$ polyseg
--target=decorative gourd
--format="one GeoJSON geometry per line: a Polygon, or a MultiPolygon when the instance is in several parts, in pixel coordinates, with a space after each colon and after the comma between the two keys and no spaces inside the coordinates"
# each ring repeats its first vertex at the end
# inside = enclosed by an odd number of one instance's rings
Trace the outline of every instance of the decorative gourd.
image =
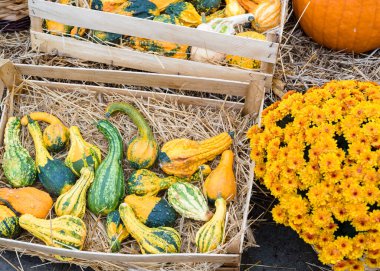
{"type": "Polygon", "coordinates": [[[175,210],[169,205],[167,201],[163,198],[152,196],[146,196],[128,195],[124,200],[133,210],[137,218],[148,227],[173,226],[177,217],[175,210]]]}
{"type": "Polygon", "coordinates": [[[129,141],[127,150],[126,155],[127,159],[133,168],[139,169],[143,168],[147,168],[151,167],[154,163],[157,157],[158,153],[158,144],[154,137],[153,133],[147,122],[142,115],[136,108],[131,105],[127,103],[119,102],[121,103],[112,103],[107,106],[106,113],[106,117],[110,117],[114,113],[120,111],[127,114],[131,119],[138,129],[139,135],[133,138],[129,141]]]}
{"type": "Polygon", "coordinates": [[[134,213],[132,208],[126,203],[122,203],[119,208],[120,216],[127,230],[131,235],[138,243],[143,254],[173,253],[177,253],[180,251],[181,243],[181,238],[179,233],[175,229],[167,227],[150,228],[148,227],[138,220],[134,213]]]}
{"type": "MultiPolygon", "coordinates": [[[[169,57],[180,59],[188,59],[188,54],[189,46],[165,41],[147,39],[143,38],[135,37],[131,36],[126,38],[126,44],[130,47],[137,50],[142,51],[146,51],[169,57]]],[[[171,15],[164,14],[162,15],[156,16],[153,20],[158,22],[162,22],[174,24],[180,24],[178,19],[171,15]]]]}
{"type": "Polygon", "coordinates": [[[115,10],[115,13],[122,15],[131,16],[140,18],[151,19],[155,16],[159,15],[160,13],[159,9],[157,8],[156,4],[148,0],[128,0],[120,6],[115,10]]]}
{"type": "Polygon", "coordinates": [[[226,0],[226,4],[225,11],[226,17],[229,17],[239,15],[247,13],[246,12],[243,7],[239,4],[238,0],[226,0]]]}
{"type": "Polygon", "coordinates": [[[120,251],[121,245],[121,244],[125,238],[126,239],[129,235],[128,231],[126,229],[121,220],[120,215],[118,210],[117,210],[110,212],[107,216],[106,222],[106,226],[107,236],[109,241],[110,247],[112,252],[116,252],[120,251]]]}
{"type": "Polygon", "coordinates": [[[184,217],[202,221],[209,221],[213,214],[209,209],[206,200],[202,194],[199,188],[189,183],[182,182],[178,182],[169,187],[168,192],[168,199],[170,204],[178,213],[184,217]]]}
{"type": "Polygon", "coordinates": [[[215,249],[222,244],[223,240],[225,220],[226,215],[227,205],[226,201],[222,198],[218,198],[215,202],[216,210],[214,216],[200,228],[196,234],[196,245],[200,253],[205,253],[211,251],[215,249]]]}
{"type": "Polygon", "coordinates": [[[59,196],[55,204],[55,212],[57,216],[70,215],[78,217],[83,218],[85,213],[86,207],[86,193],[94,179],[94,170],[89,167],[83,167],[80,172],[81,176],[70,190],[63,194],[59,196]]]}
{"type": "Polygon", "coordinates": [[[45,145],[42,138],[42,134],[38,123],[31,118],[27,114],[28,125],[28,129],[33,139],[35,147],[36,155],[35,161],[36,163],[38,178],[43,185],[46,190],[51,194],[57,196],[69,190],[76,180],[76,177],[69,168],[65,166],[64,162],[58,159],[53,159],[45,147],[45,145]]]}
{"type": "MultiPolygon", "coordinates": [[[[64,24],[57,22],[49,20],[44,20],[42,25],[45,30],[50,34],[55,35],[61,35],[70,34],[70,32],[73,27],[73,26],[64,25],[64,24]]],[[[60,4],[71,5],[75,5],[74,1],[70,0],[58,0],[54,2],[56,2],[60,4]]]]}
{"type": "Polygon", "coordinates": [[[87,30],[86,28],[77,27],[73,27],[70,32],[70,35],[73,37],[83,37],[87,30]]]}
{"type": "Polygon", "coordinates": [[[261,3],[257,6],[253,13],[254,17],[254,21],[252,23],[252,28],[259,32],[263,32],[279,25],[281,21],[281,0],[269,0],[261,3]]]}
{"type": "MultiPolygon", "coordinates": [[[[84,222],[79,218],[74,216],[67,215],[56,218],[50,220],[40,219],[33,216],[29,214],[23,214],[19,219],[19,223],[20,227],[26,230],[34,236],[39,239],[43,241],[46,245],[54,247],[76,250],[81,250],[84,244],[86,236],[86,226],[84,222]]],[[[55,255],[56,258],[60,260],[70,260],[70,258],[55,255]]]]}
{"type": "MultiPolygon", "coordinates": [[[[249,13],[253,14],[255,11],[259,3],[257,2],[259,1],[249,0],[238,0],[239,4],[249,13]]],[[[264,0],[267,1],[269,0],[264,0]]]]}
{"type": "Polygon", "coordinates": [[[53,205],[53,201],[49,194],[43,191],[33,187],[26,187],[22,188],[15,189],[5,188],[0,188],[0,204],[8,204],[12,206],[18,213],[23,214],[30,214],[38,218],[45,218],[48,214],[53,205]]]}
{"type": "Polygon", "coordinates": [[[232,201],[235,197],[237,192],[237,186],[236,181],[233,170],[233,159],[234,155],[231,150],[227,150],[222,153],[221,159],[218,165],[210,174],[207,178],[203,186],[204,195],[205,194],[209,200],[214,201],[219,197],[222,197],[228,202],[232,201]]]}
{"type": "MultiPolygon", "coordinates": [[[[219,10],[205,17],[206,18],[206,22],[209,22],[214,19],[220,18],[224,18],[226,17],[225,13],[225,9],[220,9],[222,10],[219,10]]],[[[202,23],[204,23],[203,20],[202,23]]]]}
{"type": "Polygon", "coordinates": [[[18,234],[20,230],[19,225],[19,219],[16,213],[12,210],[6,206],[2,205],[0,205],[0,237],[5,238],[13,238],[18,234]]]}
{"type": "Polygon", "coordinates": [[[69,128],[70,134],[70,139],[71,145],[67,156],[65,160],[65,163],[78,177],[82,168],[87,166],[92,167],[96,170],[101,162],[101,153],[99,148],[85,141],[82,136],[78,127],[77,126],[73,126],[69,128]]]}
{"type": "MultiPolygon", "coordinates": [[[[228,55],[226,56],[226,60],[230,66],[238,67],[248,69],[259,69],[261,64],[261,62],[260,61],[245,57],[240,56],[228,55]]],[[[252,31],[248,31],[246,32],[242,32],[237,34],[237,36],[251,38],[253,39],[266,40],[266,36],[262,34],[257,32],[252,31]]]]}
{"type": "Polygon", "coordinates": [[[198,170],[199,166],[214,159],[218,155],[231,146],[233,137],[233,132],[224,132],[216,136],[200,141],[196,141],[184,138],[175,139],[167,142],[164,144],[159,155],[159,164],[161,168],[165,173],[181,177],[186,177],[191,176],[194,172],[198,170]]]}
{"type": "Polygon", "coordinates": [[[151,0],[151,2],[153,2],[157,7],[157,8],[160,12],[163,11],[171,4],[180,1],[178,0],[151,0]]]}
{"type": "Polygon", "coordinates": [[[198,26],[202,21],[202,19],[200,15],[196,10],[194,6],[190,3],[189,2],[179,1],[180,2],[173,3],[168,6],[165,10],[166,14],[172,15],[179,19],[180,23],[181,23],[185,26],[198,26]]]}
{"type": "Polygon", "coordinates": [[[88,208],[94,213],[98,215],[101,214],[107,214],[116,209],[124,197],[125,191],[125,184],[124,175],[122,167],[123,151],[123,145],[119,130],[107,120],[100,120],[97,124],[98,130],[105,136],[108,141],[108,154],[99,166],[95,173],[95,178],[88,192],[87,201],[88,208]]]}
{"type": "Polygon", "coordinates": [[[201,165],[197,172],[189,178],[181,178],[173,176],[170,176],[162,178],[158,177],[155,173],[149,170],[145,169],[138,170],[133,173],[128,180],[127,191],[128,194],[134,194],[143,196],[146,195],[151,196],[155,196],[162,190],[168,189],[171,185],[179,181],[186,181],[190,182],[199,180],[206,177],[211,172],[211,168],[207,165],[201,165]]]}
{"type": "Polygon", "coordinates": [[[198,13],[204,13],[207,15],[208,15],[217,11],[219,8],[221,4],[221,0],[193,0],[191,1],[198,13]]]}
{"type": "Polygon", "coordinates": [[[33,184],[36,178],[36,169],[34,161],[27,150],[23,147],[20,141],[20,119],[16,117],[10,117],[6,125],[4,136],[4,142],[5,152],[3,158],[2,167],[4,171],[5,176],[12,187],[21,187],[28,186],[33,184]]]}
{"type": "Polygon", "coordinates": [[[380,47],[380,15],[379,11],[380,7],[380,0],[370,0],[364,1],[360,0],[342,1],[334,1],[320,0],[316,1],[302,0],[293,0],[293,7],[295,15],[299,18],[302,29],[314,40],[318,43],[329,48],[337,50],[343,50],[347,52],[363,53],[380,47]]]}
{"type": "MultiPolygon", "coordinates": [[[[234,35],[236,31],[235,28],[237,26],[249,22],[253,20],[252,14],[244,14],[225,18],[220,18],[214,19],[207,23],[205,21],[196,28],[204,31],[220,33],[230,35],[234,35]]],[[[203,62],[218,63],[223,61],[226,54],[217,52],[207,49],[195,47],[191,47],[191,60],[199,62],[203,62]]]]}
{"type": "Polygon", "coordinates": [[[45,129],[43,133],[43,140],[46,147],[49,151],[57,152],[63,149],[68,145],[69,139],[69,129],[56,117],[48,113],[44,112],[34,112],[27,115],[22,118],[21,123],[24,126],[28,124],[28,116],[33,120],[38,121],[43,121],[49,123],[49,124],[45,129]]]}

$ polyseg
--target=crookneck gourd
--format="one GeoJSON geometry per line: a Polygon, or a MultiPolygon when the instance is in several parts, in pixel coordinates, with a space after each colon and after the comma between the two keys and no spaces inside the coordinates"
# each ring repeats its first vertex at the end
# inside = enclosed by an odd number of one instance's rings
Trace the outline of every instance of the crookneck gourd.
{"type": "Polygon", "coordinates": [[[201,165],[196,173],[195,173],[190,177],[186,178],[182,178],[174,176],[162,177],[164,178],[159,177],[153,172],[149,170],[145,169],[141,169],[134,172],[133,173],[128,180],[127,190],[128,194],[134,194],[143,196],[146,195],[155,196],[162,190],[168,189],[171,185],[179,181],[184,181],[191,182],[201,180],[207,176],[211,172],[211,168],[207,165],[201,165]]]}
{"type": "Polygon", "coordinates": [[[92,167],[96,170],[101,162],[101,154],[100,149],[96,146],[89,143],[84,140],[82,136],[78,127],[76,126],[71,126],[69,130],[70,132],[70,139],[71,145],[67,156],[65,160],[65,164],[78,176],[80,175],[80,172],[83,167],[92,167]]]}
{"type": "Polygon", "coordinates": [[[129,0],[127,1],[126,1],[120,6],[115,10],[115,13],[123,15],[136,17],[146,19],[152,18],[155,16],[159,15],[160,12],[157,7],[153,1],[145,0],[129,0]]]}
{"type": "Polygon", "coordinates": [[[5,152],[3,158],[2,167],[4,171],[5,176],[12,187],[21,187],[28,186],[33,184],[36,178],[36,168],[35,163],[29,153],[22,145],[19,138],[21,125],[20,123],[20,119],[16,117],[10,117],[6,125],[4,137],[4,142],[5,152]]]}
{"type": "Polygon", "coordinates": [[[184,25],[185,26],[198,26],[202,21],[202,19],[200,15],[195,8],[191,3],[182,1],[177,1],[179,2],[171,3],[165,10],[166,14],[172,15],[179,19],[180,23],[184,25]]]}
{"type": "Polygon", "coordinates": [[[204,183],[203,190],[205,194],[209,200],[214,201],[219,197],[222,197],[228,202],[232,201],[235,197],[237,192],[237,186],[235,177],[233,169],[233,159],[234,155],[231,150],[227,150],[222,153],[221,159],[218,165],[210,174],[206,179],[204,183]]]}
{"type": "Polygon", "coordinates": [[[198,13],[205,13],[205,15],[208,15],[218,10],[221,4],[221,0],[191,0],[191,1],[195,8],[198,13]]]}
{"type": "Polygon", "coordinates": [[[12,206],[18,213],[23,214],[30,214],[38,218],[45,218],[48,214],[53,205],[53,201],[49,194],[43,191],[33,187],[26,187],[22,188],[13,189],[7,188],[0,188],[0,204],[8,204],[12,206]]]}
{"type": "Polygon", "coordinates": [[[133,210],[137,218],[148,227],[174,226],[175,221],[177,216],[175,210],[169,205],[167,201],[163,198],[152,196],[146,196],[128,195],[124,200],[133,210]]]}
{"type": "Polygon", "coordinates": [[[86,207],[86,193],[94,179],[94,173],[93,168],[89,167],[83,167],[80,172],[81,176],[70,190],[66,192],[59,196],[55,204],[55,212],[57,216],[70,215],[78,217],[83,218],[85,213],[86,207]]]}
{"type": "Polygon", "coordinates": [[[169,187],[168,192],[168,199],[170,204],[180,215],[184,217],[202,221],[209,221],[213,214],[209,209],[206,200],[202,194],[201,190],[197,187],[189,183],[182,182],[178,182],[169,187]]]}
{"type": "Polygon", "coordinates": [[[27,115],[28,125],[28,129],[34,141],[36,156],[35,160],[38,174],[38,178],[48,192],[53,195],[57,196],[69,190],[76,180],[76,176],[72,172],[64,163],[64,162],[58,159],[53,159],[47,150],[43,141],[42,134],[38,123],[28,116],[27,115]]]}
{"type": "Polygon", "coordinates": [[[121,244],[125,238],[126,239],[129,235],[129,234],[122,222],[119,211],[118,210],[114,210],[107,215],[106,222],[106,227],[107,235],[110,246],[111,252],[116,252],[120,251],[121,245],[121,244]]]}
{"type": "Polygon", "coordinates": [[[147,168],[151,167],[154,163],[157,157],[158,153],[158,144],[149,125],[145,119],[139,111],[134,107],[130,104],[122,102],[116,102],[108,105],[106,112],[106,117],[110,117],[114,113],[120,111],[127,114],[134,124],[137,126],[139,134],[131,139],[128,144],[126,155],[127,159],[133,168],[139,169],[143,168],[147,168]]]}
{"type": "Polygon", "coordinates": [[[20,231],[19,224],[19,219],[17,215],[14,210],[12,210],[9,205],[9,207],[2,205],[0,205],[0,237],[5,238],[13,238],[17,236],[20,231]]]}
{"type": "MultiPolygon", "coordinates": [[[[43,241],[46,245],[54,247],[76,250],[82,250],[86,236],[86,224],[79,218],[74,216],[68,215],[63,216],[49,220],[41,219],[35,217],[29,214],[25,214],[20,216],[19,221],[20,227],[26,230],[37,238],[43,241]]],[[[70,260],[71,258],[64,257],[57,255],[54,256],[60,260],[70,260]]]]}
{"type": "Polygon", "coordinates": [[[143,254],[173,253],[177,253],[180,251],[181,243],[181,238],[179,233],[175,229],[168,227],[164,227],[150,228],[145,225],[140,221],[137,218],[134,213],[132,208],[126,203],[122,203],[119,208],[120,216],[127,230],[131,235],[138,243],[143,254]]]}
{"type": "Polygon", "coordinates": [[[107,214],[116,209],[124,197],[125,193],[125,181],[122,167],[123,151],[123,145],[121,136],[119,130],[107,120],[100,120],[97,124],[98,130],[104,135],[108,142],[108,151],[107,155],[99,166],[95,173],[95,178],[88,192],[87,200],[88,208],[94,213],[98,215],[101,214],[107,214]]]}
{"type": "Polygon", "coordinates": [[[222,198],[218,198],[215,202],[216,210],[214,216],[200,228],[196,234],[196,245],[199,252],[204,253],[211,251],[215,249],[223,243],[224,228],[226,215],[227,205],[226,201],[222,198]]]}
{"type": "Polygon", "coordinates": [[[64,149],[68,145],[69,139],[69,129],[56,117],[48,113],[44,112],[34,112],[22,118],[21,122],[24,126],[28,124],[28,117],[36,121],[44,121],[50,124],[44,129],[43,134],[43,141],[46,147],[50,151],[56,152],[64,149]]]}
{"type": "Polygon", "coordinates": [[[167,174],[182,177],[187,177],[192,175],[198,169],[200,165],[204,164],[208,161],[213,160],[218,155],[231,146],[233,137],[233,133],[224,132],[218,135],[202,141],[196,141],[184,138],[176,139],[166,142],[163,146],[159,155],[159,164],[162,170],[167,174]]]}

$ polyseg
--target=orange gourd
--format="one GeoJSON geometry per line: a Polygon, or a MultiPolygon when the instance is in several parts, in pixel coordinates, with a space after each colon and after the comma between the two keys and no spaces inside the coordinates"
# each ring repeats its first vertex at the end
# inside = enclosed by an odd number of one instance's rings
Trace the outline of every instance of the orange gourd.
{"type": "Polygon", "coordinates": [[[308,36],[309,36],[318,43],[326,47],[337,50],[342,50],[350,52],[362,53],[380,47],[380,0],[333,0],[335,1],[323,0],[314,1],[306,0],[293,0],[293,8],[296,15],[300,20],[301,26],[308,36]]]}
{"type": "Polygon", "coordinates": [[[279,0],[268,0],[258,4],[256,8],[252,11],[250,11],[253,15],[254,16],[254,20],[252,22],[252,26],[255,30],[259,32],[263,32],[280,25],[281,19],[281,1],[279,0]]]}
{"type": "Polygon", "coordinates": [[[14,189],[6,188],[0,188],[0,204],[4,204],[4,201],[11,205],[16,211],[22,214],[30,214],[38,218],[45,218],[48,214],[53,205],[53,201],[49,194],[43,191],[33,187],[25,187],[23,188],[14,189]]]}
{"type": "Polygon", "coordinates": [[[237,192],[237,185],[233,170],[233,159],[234,155],[231,150],[227,150],[222,153],[221,159],[218,165],[210,174],[206,179],[203,187],[203,191],[209,200],[214,201],[219,197],[223,198],[228,202],[232,201],[235,197],[237,192]]]}

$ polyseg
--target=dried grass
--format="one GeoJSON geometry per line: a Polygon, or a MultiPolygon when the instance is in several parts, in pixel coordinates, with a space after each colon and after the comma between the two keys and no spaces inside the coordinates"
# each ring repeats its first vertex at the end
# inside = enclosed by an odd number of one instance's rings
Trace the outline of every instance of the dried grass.
{"type": "MultiPolygon", "coordinates": [[[[215,253],[226,253],[229,247],[240,243],[241,234],[246,230],[242,227],[245,208],[250,208],[245,205],[247,197],[248,185],[250,179],[251,165],[249,154],[248,142],[245,137],[245,132],[252,123],[249,117],[241,117],[239,111],[226,109],[217,109],[209,107],[190,106],[151,99],[143,99],[115,94],[102,94],[86,91],[85,86],[67,91],[61,90],[51,90],[36,85],[26,80],[20,90],[16,90],[13,99],[11,94],[6,101],[14,101],[13,115],[21,116],[34,111],[43,111],[53,113],[69,126],[75,125],[80,127],[85,139],[99,146],[104,156],[107,152],[107,143],[103,136],[96,128],[96,121],[103,118],[105,108],[107,103],[115,101],[123,101],[133,103],[145,116],[153,128],[154,134],[160,145],[169,140],[180,137],[185,137],[198,140],[212,136],[224,131],[235,131],[235,137],[233,148],[235,155],[235,172],[237,179],[239,193],[236,201],[228,206],[228,218],[225,231],[225,244],[216,250],[215,253]]],[[[104,226],[104,219],[87,212],[84,219],[86,223],[88,231],[84,250],[90,251],[109,252],[109,247],[104,226]]],[[[196,231],[204,224],[188,219],[177,218],[175,227],[182,235],[182,244],[181,253],[196,253],[196,247],[194,243],[196,231]]],[[[136,128],[127,116],[123,114],[118,114],[112,118],[112,122],[119,128],[125,142],[137,134],[136,128]]],[[[209,263],[193,264],[181,264],[165,265],[166,270],[211,270],[218,266],[209,263]]],[[[92,267],[96,270],[104,270],[125,269],[126,265],[117,263],[117,267],[110,263],[81,260],[75,260],[76,264],[92,267]]],[[[133,239],[129,238],[122,246],[121,253],[135,254],[140,252],[138,245],[133,239]]],[[[32,139],[24,127],[21,134],[22,142],[34,157],[34,149],[32,139]]],[[[24,232],[18,240],[39,243],[37,239],[24,232]]],[[[164,265],[156,264],[143,264],[147,270],[159,270],[164,265]]],[[[123,166],[126,179],[130,176],[132,170],[124,159],[123,166]]],[[[27,254],[40,256],[46,259],[56,261],[53,257],[28,251],[27,254]]],[[[0,186],[7,186],[2,172],[0,186]]],[[[56,157],[63,159],[67,153],[59,153],[56,157]]],[[[152,170],[163,175],[156,165],[152,170]]],[[[218,159],[211,163],[212,168],[216,166],[218,159]]],[[[195,185],[202,186],[202,180],[195,185]]],[[[1,157],[4,150],[0,150],[1,157]]]]}

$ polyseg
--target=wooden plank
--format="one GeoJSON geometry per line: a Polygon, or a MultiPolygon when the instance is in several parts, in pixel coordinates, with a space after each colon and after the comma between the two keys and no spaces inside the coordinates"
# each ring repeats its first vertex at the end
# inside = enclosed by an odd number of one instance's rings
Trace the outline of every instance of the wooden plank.
{"type": "Polygon", "coordinates": [[[173,88],[183,90],[189,90],[203,92],[223,94],[238,96],[245,96],[248,85],[247,82],[230,81],[218,79],[187,76],[159,74],[127,71],[104,70],[98,69],[76,68],[45,66],[34,65],[16,64],[16,68],[24,75],[41,77],[46,78],[63,79],[85,81],[109,83],[140,86],[167,88],[173,88]]]}
{"type": "Polygon", "coordinates": [[[268,81],[270,87],[270,80],[265,80],[272,78],[272,74],[266,74],[258,72],[197,62],[193,61],[170,58],[123,48],[112,47],[74,39],[70,38],[62,37],[31,31],[33,46],[39,50],[45,52],[58,52],[59,55],[68,56],[90,61],[94,61],[107,64],[160,73],[167,74],[172,74],[187,75],[199,77],[216,78],[227,80],[240,81],[246,82],[253,80],[263,80],[268,81]]]}
{"type": "Polygon", "coordinates": [[[15,68],[13,64],[10,60],[4,59],[0,59],[0,80],[2,80],[6,87],[10,90],[12,89],[14,85],[19,85],[22,81],[22,80],[21,76],[15,68]]]}
{"type": "Polygon", "coordinates": [[[30,16],[31,26],[31,30],[38,31],[38,32],[42,32],[43,30],[42,26],[43,20],[41,18],[33,16],[30,16]]]}
{"type": "Polygon", "coordinates": [[[143,98],[152,98],[156,99],[160,101],[171,101],[180,103],[185,104],[201,106],[209,106],[219,108],[223,107],[232,109],[241,110],[243,109],[243,103],[230,102],[221,100],[202,98],[182,95],[172,94],[167,94],[155,92],[145,91],[126,89],[107,87],[99,86],[91,86],[78,84],[66,83],[61,83],[41,81],[35,80],[28,80],[37,85],[45,87],[54,88],[62,90],[71,91],[74,89],[85,89],[87,90],[101,93],[114,94],[116,93],[132,97],[143,98]]]}
{"type": "Polygon", "coordinates": [[[252,114],[253,112],[253,116],[256,117],[259,115],[260,108],[263,100],[264,100],[265,90],[264,82],[262,81],[252,81],[249,87],[248,88],[243,111],[243,114],[252,114]]]}
{"type": "Polygon", "coordinates": [[[277,57],[276,53],[279,45],[275,43],[230,35],[221,34],[172,24],[168,24],[144,19],[105,12],[56,3],[43,0],[29,0],[30,15],[55,21],[69,25],[77,26],[85,28],[139,37],[166,41],[189,45],[225,53],[253,58],[264,62],[275,63],[277,57]]]}
{"type": "Polygon", "coordinates": [[[240,267],[227,267],[224,266],[217,268],[216,271],[240,271],[240,267]]]}
{"type": "Polygon", "coordinates": [[[7,120],[8,120],[8,105],[4,98],[5,93],[6,95],[6,89],[5,84],[0,78],[0,89],[1,93],[0,97],[1,101],[1,110],[0,129],[0,146],[4,145],[3,144],[4,132],[7,120]]]}
{"type": "Polygon", "coordinates": [[[211,254],[189,253],[165,254],[128,254],[112,253],[94,252],[74,250],[52,247],[44,245],[31,243],[8,239],[0,238],[0,244],[7,248],[29,250],[47,254],[78,258],[89,260],[98,260],[116,262],[129,262],[131,263],[152,262],[205,262],[222,263],[226,262],[233,263],[237,263],[241,260],[239,254],[211,254]]]}
{"type": "MultiPolygon", "coordinates": [[[[261,65],[260,70],[265,73],[274,74],[274,69],[275,65],[273,63],[261,62],[261,65]]],[[[278,38],[277,34],[273,33],[268,33],[267,36],[267,41],[274,42],[277,40],[278,40],[278,38]]],[[[276,54],[277,56],[277,51],[276,54]]]]}

